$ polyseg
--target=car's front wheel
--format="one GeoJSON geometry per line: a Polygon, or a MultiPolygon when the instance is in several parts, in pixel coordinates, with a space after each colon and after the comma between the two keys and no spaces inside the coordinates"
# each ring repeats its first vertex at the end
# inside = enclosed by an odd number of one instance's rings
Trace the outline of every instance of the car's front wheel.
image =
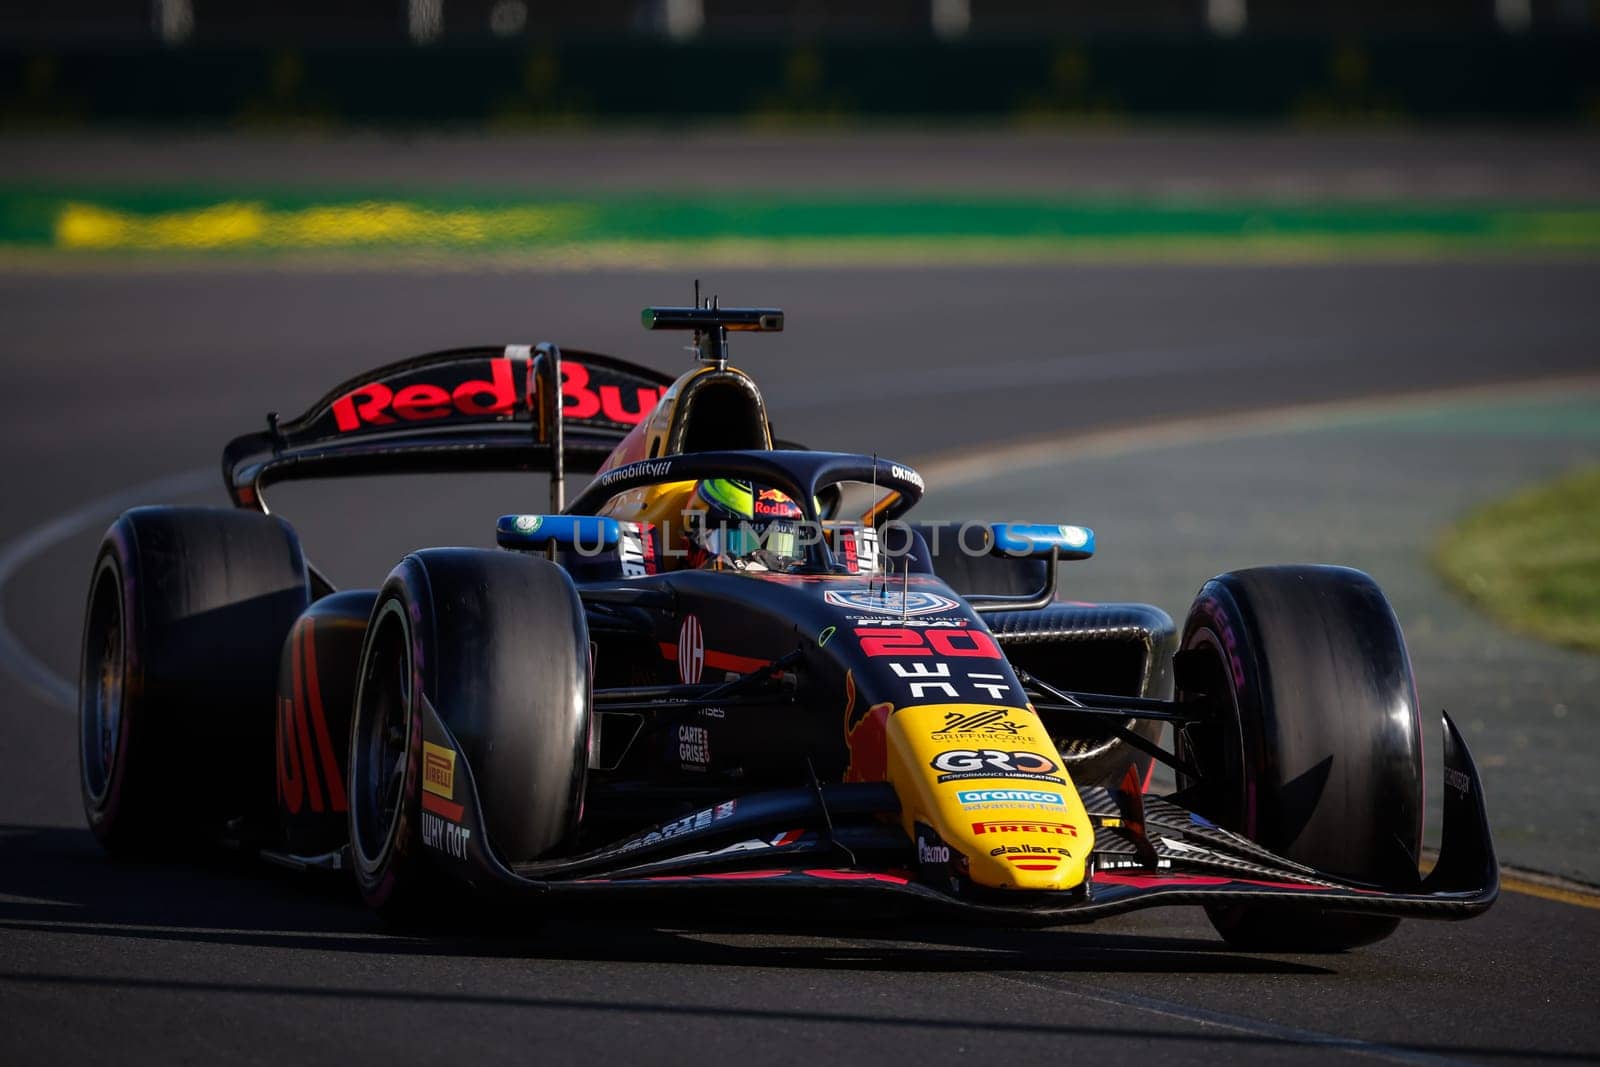
{"type": "Polygon", "coordinates": [[[442,920],[453,889],[442,864],[428,854],[421,831],[423,708],[434,709],[458,746],[477,791],[489,847],[501,863],[513,864],[547,856],[575,839],[585,782],[591,718],[588,635],[582,604],[566,572],[544,560],[502,552],[465,549],[430,549],[411,554],[392,571],[376,602],[362,651],[351,731],[348,810],[354,872],[365,900],[387,920],[409,925],[442,920]]]}
{"type": "MultiPolygon", "coordinates": [[[[1205,698],[1213,715],[1179,734],[1178,749],[1203,775],[1199,782],[1181,780],[1196,811],[1292,860],[1343,878],[1396,889],[1416,889],[1423,816],[1422,742],[1415,687],[1404,641],[1394,613],[1372,578],[1356,570],[1324,566],[1279,566],[1230,572],[1207,581],[1195,600],[1185,626],[1176,666],[1179,699],[1205,698]]],[[[1263,904],[1208,907],[1213,925],[1232,945],[1262,951],[1338,951],[1379,940],[1394,932],[1398,919],[1263,904]]]]}

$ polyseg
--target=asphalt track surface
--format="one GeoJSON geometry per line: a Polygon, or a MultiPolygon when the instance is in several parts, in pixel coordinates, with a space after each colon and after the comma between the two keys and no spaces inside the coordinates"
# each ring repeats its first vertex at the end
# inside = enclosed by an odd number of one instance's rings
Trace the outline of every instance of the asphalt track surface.
{"type": "Polygon", "coordinates": [[[462,189],[667,190],[683,193],[765,190],[913,192],[1270,200],[1593,201],[1600,186],[1600,138],[1558,129],[1320,130],[1169,128],[990,130],[975,127],[757,131],[746,127],[686,127],[678,129],[512,133],[492,137],[431,131],[350,133],[184,132],[157,130],[6,134],[3,174],[12,182],[304,188],[462,189]]]}
{"type": "MultiPolygon", "coordinates": [[[[1600,745],[1600,656],[1507,632],[1449,588],[1427,560],[1435,539],[1465,512],[1581,466],[1600,464],[1600,380],[1597,376],[1308,406],[1246,416],[1167,423],[1153,433],[1097,433],[1061,444],[1024,443],[988,452],[991,469],[957,460],[922,467],[933,488],[920,506],[938,518],[1003,514],[1020,521],[1091,520],[1098,540],[1094,560],[1061,568],[1061,595],[1088,601],[1128,599],[1154,604],[1181,619],[1195,594],[1197,577],[1262,563],[1331,562],[1363,569],[1381,585],[1404,631],[1422,705],[1429,719],[1447,709],[1465,731],[1484,782],[1494,836],[1503,860],[1518,866],[1600,884],[1600,782],[1593,772],[1600,745]],[[1561,782],[1561,803],[1551,804],[1552,782],[1561,782]],[[1151,500],[1159,501],[1160,521],[1152,521],[1151,500]]],[[[1437,834],[1444,778],[1431,728],[1424,747],[1429,834],[1437,834]]]]}
{"type": "MultiPolygon", "coordinates": [[[[1409,923],[1383,945],[1336,957],[1246,955],[1229,951],[1191,909],[1153,911],[1078,931],[1015,932],[895,923],[893,915],[755,914],[679,909],[622,916],[555,917],[543,930],[425,940],[387,936],[342,888],[221,860],[162,867],[113,865],[81,829],[71,713],[8,677],[0,730],[0,1063],[471,1061],[609,1062],[1062,1060],[1283,1062],[1359,1057],[1406,1062],[1591,1062],[1600,1057],[1597,909],[1511,892],[1484,918],[1464,924],[1409,923]]],[[[1426,266],[1081,267],[903,271],[754,271],[708,279],[726,300],[779,303],[791,312],[787,334],[737,342],[735,353],[764,383],[781,433],[821,445],[905,456],[978,455],[979,446],[1020,436],[1431,389],[1595,372],[1600,267],[1462,263],[1426,266]]],[[[0,277],[6,492],[0,495],[0,546],[11,546],[53,516],[77,516],[81,532],[30,541],[0,585],[5,621],[47,670],[71,678],[86,577],[107,496],[151,479],[212,466],[224,438],[258,424],[264,409],[297,410],[344,376],[392,358],[453,344],[553,339],[674,367],[686,356],[636,328],[638,306],[687,296],[679,274],[229,272],[0,277]]],[[[338,580],[371,583],[414,543],[486,543],[495,513],[539,505],[542,488],[529,482],[397,479],[374,487],[312,487],[283,503],[338,580]]],[[[181,498],[222,502],[218,489],[181,498]]]]}

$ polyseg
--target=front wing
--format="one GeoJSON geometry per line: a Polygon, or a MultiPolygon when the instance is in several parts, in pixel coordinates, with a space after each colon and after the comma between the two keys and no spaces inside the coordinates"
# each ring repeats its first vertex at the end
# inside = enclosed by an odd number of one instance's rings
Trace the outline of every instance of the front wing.
{"type": "MultiPolygon", "coordinates": [[[[495,855],[484,830],[469,766],[458,762],[456,803],[442,804],[431,793],[423,793],[423,842],[438,865],[481,891],[565,899],[616,896],[631,898],[763,888],[886,897],[984,920],[1039,925],[1084,923],[1144,907],[1250,901],[1304,906],[1309,909],[1440,919],[1464,919],[1485,911],[1498,896],[1499,878],[1478,772],[1459,732],[1447,714],[1443,719],[1445,792],[1441,848],[1431,872],[1408,885],[1382,886],[1358,883],[1296,864],[1161,798],[1095,788],[1080,791],[1097,833],[1090,878],[1073,891],[1037,893],[983,889],[936,869],[916,869],[913,850],[898,822],[898,800],[888,784],[840,784],[738,796],[584,855],[524,864],[505,864],[495,855]]],[[[424,729],[433,743],[455,746],[431,708],[424,729]]]]}

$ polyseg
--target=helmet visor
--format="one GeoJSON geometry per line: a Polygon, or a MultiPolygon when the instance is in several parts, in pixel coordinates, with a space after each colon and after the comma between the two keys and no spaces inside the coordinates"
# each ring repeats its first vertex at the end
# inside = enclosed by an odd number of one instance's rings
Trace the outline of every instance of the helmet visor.
{"type": "Polygon", "coordinates": [[[737,560],[753,559],[759,551],[764,551],[784,562],[802,560],[804,555],[796,523],[776,520],[768,522],[756,521],[727,522],[711,530],[707,536],[706,545],[713,555],[725,556],[737,560]]]}

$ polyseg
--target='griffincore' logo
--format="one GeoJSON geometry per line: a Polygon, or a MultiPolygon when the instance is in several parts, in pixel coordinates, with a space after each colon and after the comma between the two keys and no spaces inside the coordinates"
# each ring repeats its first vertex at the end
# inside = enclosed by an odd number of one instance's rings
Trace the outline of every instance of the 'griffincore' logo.
{"type": "Polygon", "coordinates": [[[835,606],[882,614],[905,616],[920,616],[955,610],[960,606],[956,601],[937,594],[919,591],[879,590],[826,591],[825,602],[835,606]]]}

